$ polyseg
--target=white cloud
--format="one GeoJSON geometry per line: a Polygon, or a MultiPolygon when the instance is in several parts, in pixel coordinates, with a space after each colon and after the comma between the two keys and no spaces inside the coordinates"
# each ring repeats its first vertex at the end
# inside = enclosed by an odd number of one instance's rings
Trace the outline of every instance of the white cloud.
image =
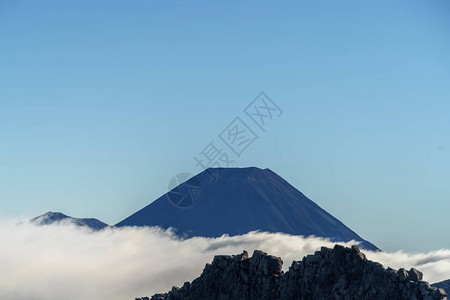
{"type": "MultiPolygon", "coordinates": [[[[11,221],[1,221],[0,226],[0,299],[46,299],[74,299],[133,299],[138,296],[151,295],[157,292],[165,292],[174,285],[181,286],[184,281],[190,281],[199,276],[206,262],[210,262],[215,254],[238,254],[244,250],[251,251],[258,249],[283,258],[285,269],[295,260],[300,260],[303,256],[314,252],[322,246],[332,247],[335,243],[319,238],[306,238],[281,234],[253,233],[234,237],[177,239],[168,231],[164,231],[157,228],[132,228],[108,229],[94,234],[66,224],[38,227],[28,223],[18,225],[11,221]]],[[[369,258],[395,268],[404,267],[416,267],[425,273],[425,278],[431,282],[450,278],[450,250],[440,250],[434,252],[419,254],[410,254],[402,252],[390,253],[366,253],[369,258]]]]}

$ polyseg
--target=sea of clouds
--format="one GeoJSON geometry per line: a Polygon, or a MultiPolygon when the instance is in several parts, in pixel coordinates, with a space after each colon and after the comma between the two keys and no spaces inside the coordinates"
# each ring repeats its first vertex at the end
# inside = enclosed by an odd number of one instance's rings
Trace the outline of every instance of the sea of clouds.
{"type": "MultiPolygon", "coordinates": [[[[165,231],[158,228],[109,228],[99,232],[91,232],[66,223],[48,226],[36,226],[27,222],[19,222],[15,220],[2,220],[0,224],[0,299],[11,299],[44,300],[61,299],[69,300],[88,299],[131,300],[139,296],[150,296],[155,293],[168,291],[173,285],[180,286],[186,281],[192,281],[200,274],[205,264],[212,261],[214,254],[238,254],[247,249],[250,255],[254,249],[259,249],[282,258],[286,270],[293,260],[300,260],[303,256],[313,253],[322,246],[332,247],[334,243],[321,238],[254,232],[235,237],[177,239],[170,231],[165,231]]],[[[409,268],[414,267],[424,272],[424,279],[430,282],[436,282],[450,278],[450,250],[443,249],[427,253],[385,252],[365,252],[368,258],[396,269],[402,267],[409,268]]],[[[353,243],[340,243],[349,246],[353,243]]]]}

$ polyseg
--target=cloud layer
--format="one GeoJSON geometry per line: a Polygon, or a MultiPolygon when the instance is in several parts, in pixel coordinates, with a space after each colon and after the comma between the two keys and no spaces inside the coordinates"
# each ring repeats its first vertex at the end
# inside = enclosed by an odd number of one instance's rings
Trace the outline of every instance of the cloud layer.
{"type": "MultiPolygon", "coordinates": [[[[205,264],[211,261],[215,254],[238,254],[244,250],[251,251],[258,249],[283,258],[285,269],[294,261],[325,246],[331,247],[335,244],[325,239],[311,237],[307,238],[282,234],[259,233],[255,232],[235,237],[177,239],[171,232],[155,228],[131,228],[109,229],[94,233],[66,224],[38,227],[28,223],[17,225],[17,221],[0,221],[0,299],[43,299],[47,300],[60,299],[103,299],[122,300],[167,291],[174,285],[180,286],[186,281],[191,281],[200,274],[205,264]]],[[[365,252],[368,258],[394,268],[407,267],[415,267],[424,272],[425,280],[434,282],[450,278],[450,250],[441,250],[428,253],[409,254],[404,252],[386,253],[365,252]]]]}

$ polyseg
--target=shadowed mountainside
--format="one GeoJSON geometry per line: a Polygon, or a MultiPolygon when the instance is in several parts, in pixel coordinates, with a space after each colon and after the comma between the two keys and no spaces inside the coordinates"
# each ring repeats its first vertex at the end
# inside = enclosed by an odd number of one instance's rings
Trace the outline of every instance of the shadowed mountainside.
{"type": "Polygon", "coordinates": [[[120,222],[115,226],[159,226],[166,229],[172,227],[178,235],[185,237],[199,236],[210,237],[218,237],[224,234],[235,235],[245,234],[252,231],[279,232],[296,235],[326,237],[336,242],[341,241],[347,242],[353,240],[361,242],[360,246],[365,249],[372,250],[379,250],[376,246],[366,241],[337,219],[316,204],[278,175],[270,170],[252,167],[250,168],[216,168],[208,169],[191,178],[139,211],[120,222]]]}
{"type": "Polygon", "coordinates": [[[450,291],[450,278],[449,280],[441,281],[443,282],[434,283],[433,286],[437,288],[441,288],[445,290],[448,294],[450,291]]]}

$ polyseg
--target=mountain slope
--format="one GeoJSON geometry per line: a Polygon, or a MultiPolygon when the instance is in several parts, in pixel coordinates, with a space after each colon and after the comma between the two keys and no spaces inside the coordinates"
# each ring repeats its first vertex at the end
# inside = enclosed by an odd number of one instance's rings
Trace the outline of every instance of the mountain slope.
{"type": "Polygon", "coordinates": [[[31,222],[36,224],[40,226],[63,222],[69,222],[77,226],[82,227],[87,227],[95,231],[97,231],[110,226],[96,219],[90,218],[74,218],[63,214],[59,212],[47,212],[47,213],[32,219],[31,222]]]}
{"type": "Polygon", "coordinates": [[[450,280],[446,280],[441,282],[435,283],[432,285],[437,288],[441,288],[447,292],[448,293],[450,293],[450,280]]]}
{"type": "Polygon", "coordinates": [[[248,168],[214,168],[202,172],[180,185],[139,211],[117,224],[116,226],[159,226],[163,228],[173,227],[179,235],[188,237],[195,236],[218,237],[224,234],[235,235],[243,234],[253,231],[279,232],[296,235],[308,236],[312,235],[329,238],[335,241],[347,241],[354,240],[361,241],[361,247],[370,250],[378,250],[375,246],[364,240],[338,220],[328,213],[275,173],[268,169],[248,168]],[[172,203],[183,203],[184,199],[191,199],[193,206],[186,208],[177,206],[172,203]]]}

